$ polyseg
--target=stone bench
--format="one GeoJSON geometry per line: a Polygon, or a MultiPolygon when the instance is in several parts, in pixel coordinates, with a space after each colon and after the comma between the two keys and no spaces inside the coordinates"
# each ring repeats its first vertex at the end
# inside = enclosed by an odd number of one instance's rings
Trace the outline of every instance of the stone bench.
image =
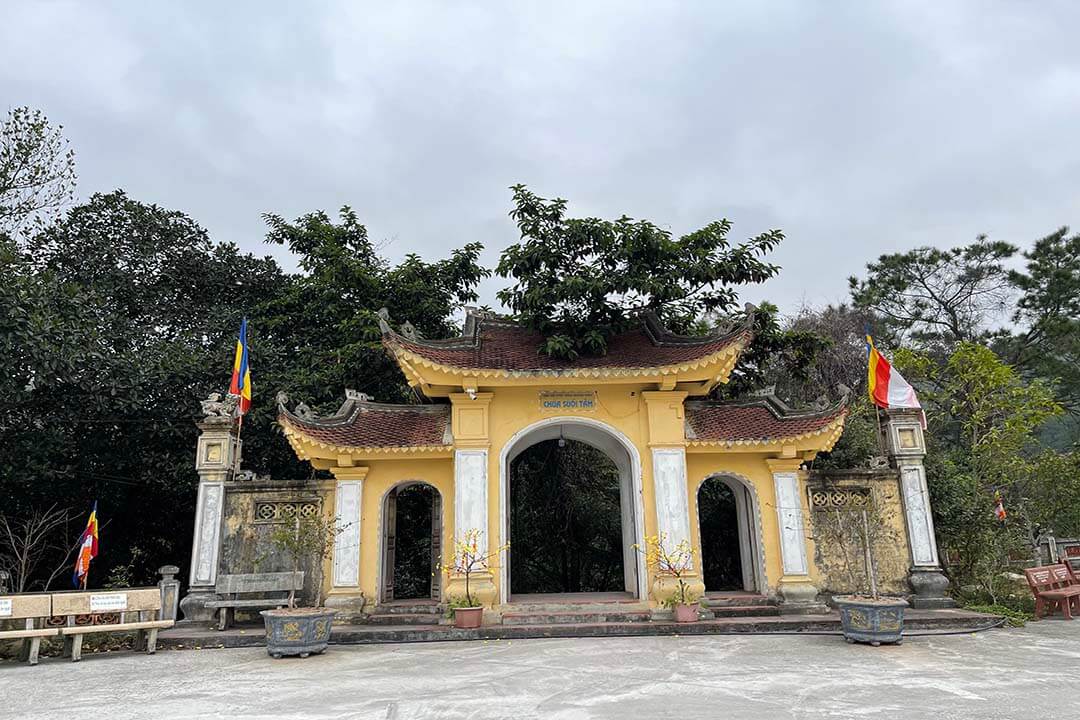
{"type": "Polygon", "coordinates": [[[0,640],[9,640],[22,639],[24,643],[24,653],[27,657],[30,665],[37,665],[42,637],[59,637],[59,629],[55,627],[46,627],[45,624],[52,615],[51,594],[18,594],[16,595],[0,595],[0,621],[10,621],[24,627],[7,630],[0,629],[0,640]]]}
{"type": "Polygon", "coordinates": [[[174,621],[161,619],[161,594],[158,587],[114,590],[61,592],[51,594],[53,616],[64,618],[65,624],[58,628],[59,634],[65,638],[65,655],[70,655],[72,661],[80,661],[83,637],[88,634],[137,631],[136,650],[145,647],[147,654],[155,653],[158,630],[174,626],[174,621]],[[101,622],[105,617],[119,615],[119,622],[101,622]]]}
{"type": "Polygon", "coordinates": [[[223,575],[219,576],[215,588],[218,599],[206,602],[205,607],[218,610],[218,630],[226,630],[237,608],[254,609],[277,609],[288,605],[288,592],[303,590],[304,572],[276,572],[223,575]]]}

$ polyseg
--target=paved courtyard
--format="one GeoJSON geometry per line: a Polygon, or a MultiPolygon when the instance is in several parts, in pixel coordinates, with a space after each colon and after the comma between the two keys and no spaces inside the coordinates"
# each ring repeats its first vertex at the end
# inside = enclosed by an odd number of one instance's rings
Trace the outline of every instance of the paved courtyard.
{"type": "Polygon", "coordinates": [[[855,717],[934,718],[1074,718],[1080,715],[1080,623],[1049,620],[1020,629],[968,635],[908,638],[903,646],[876,649],[848,645],[836,636],[780,636],[658,637],[533,640],[332,647],[325,656],[273,661],[260,648],[163,651],[154,657],[125,653],[85,657],[80,664],[46,658],[39,667],[0,663],[0,718],[214,718],[560,718],[851,718],[855,717]]]}

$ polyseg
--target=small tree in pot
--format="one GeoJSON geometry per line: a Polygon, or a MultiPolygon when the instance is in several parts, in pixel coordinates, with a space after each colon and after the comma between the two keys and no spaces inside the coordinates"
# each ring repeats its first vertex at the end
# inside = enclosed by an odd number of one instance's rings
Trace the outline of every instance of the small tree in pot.
{"type": "Polygon", "coordinates": [[[667,547],[667,533],[646,537],[646,544],[644,548],[637,544],[632,546],[636,551],[644,554],[646,564],[660,575],[672,578],[676,581],[675,592],[664,601],[664,605],[671,608],[676,622],[684,623],[697,621],[699,617],[699,599],[691,590],[685,578],[692,568],[693,550],[688,540],[681,540],[672,550],[667,547]]]}
{"type": "Polygon", "coordinates": [[[465,581],[465,597],[451,597],[448,601],[448,609],[453,615],[455,627],[469,629],[481,627],[483,608],[477,598],[473,595],[472,582],[472,575],[485,572],[491,569],[490,561],[511,546],[507,543],[488,553],[482,546],[482,535],[479,529],[474,528],[466,531],[463,536],[454,540],[453,556],[449,565],[442,568],[447,575],[463,576],[465,581]]]}
{"type": "Polygon", "coordinates": [[[264,619],[268,652],[272,657],[279,658],[286,655],[298,655],[302,657],[323,652],[328,645],[334,612],[323,607],[322,566],[333,548],[334,540],[347,526],[338,524],[336,520],[316,515],[303,518],[297,516],[292,523],[281,526],[272,533],[272,541],[289,559],[295,580],[290,586],[287,608],[264,611],[260,613],[264,619]],[[315,578],[312,585],[314,595],[312,607],[297,607],[296,586],[301,576],[300,566],[306,561],[311,565],[315,578]]]}
{"type": "Polygon", "coordinates": [[[851,495],[864,498],[858,505],[849,509],[833,508],[815,515],[814,525],[817,542],[833,547],[839,556],[839,570],[853,594],[833,596],[833,601],[840,614],[844,637],[849,642],[862,642],[877,646],[883,643],[899,644],[902,640],[904,611],[908,604],[903,598],[879,594],[874,548],[880,543],[895,541],[895,535],[880,510],[872,491],[862,495],[851,495]]]}

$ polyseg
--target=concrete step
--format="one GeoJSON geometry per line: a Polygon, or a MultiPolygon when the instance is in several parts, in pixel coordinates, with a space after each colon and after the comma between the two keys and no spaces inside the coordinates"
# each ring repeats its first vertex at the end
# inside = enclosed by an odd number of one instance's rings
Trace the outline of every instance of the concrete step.
{"type": "Polygon", "coordinates": [[[442,618],[441,614],[422,613],[418,614],[396,613],[370,614],[367,619],[367,624],[376,625],[392,626],[405,625],[423,625],[427,626],[438,625],[442,618]]]}
{"type": "Polygon", "coordinates": [[[569,625],[615,623],[634,623],[649,622],[651,617],[650,612],[646,611],[627,611],[623,610],[603,611],[569,610],[571,611],[541,612],[519,612],[503,613],[502,618],[502,625],[523,625],[527,626],[548,625],[569,625]]]}
{"type": "Polygon", "coordinates": [[[769,606],[774,603],[767,597],[759,594],[742,592],[733,592],[731,593],[722,593],[706,594],[701,601],[702,606],[710,609],[720,607],[726,607],[769,606]]]}
{"type": "Polygon", "coordinates": [[[781,615],[779,607],[771,605],[754,605],[746,606],[724,605],[705,609],[706,618],[710,614],[715,618],[746,617],[758,617],[777,616],[781,615]]]}
{"type": "Polygon", "coordinates": [[[395,601],[378,605],[374,608],[373,613],[378,615],[391,614],[403,614],[407,615],[422,614],[440,616],[443,614],[443,610],[437,601],[429,601],[419,600],[417,601],[395,601]]]}

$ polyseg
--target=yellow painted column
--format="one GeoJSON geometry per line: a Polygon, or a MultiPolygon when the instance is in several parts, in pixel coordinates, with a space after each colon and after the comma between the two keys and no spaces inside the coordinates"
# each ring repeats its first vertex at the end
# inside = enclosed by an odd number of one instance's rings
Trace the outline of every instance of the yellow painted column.
{"type": "MultiPolygon", "coordinates": [[[[454,518],[453,528],[444,528],[444,543],[448,550],[447,557],[454,558],[454,540],[462,540],[471,530],[479,531],[479,547],[481,552],[492,553],[499,540],[497,532],[493,533],[489,525],[492,502],[497,507],[498,500],[497,487],[493,493],[491,484],[498,481],[489,475],[490,429],[490,404],[494,394],[470,388],[468,392],[451,394],[452,412],[452,431],[454,442],[454,518]]],[[[491,569],[470,575],[467,592],[485,606],[494,606],[497,595],[494,573],[491,569]]],[[[464,598],[466,594],[466,577],[462,574],[453,572],[448,576],[445,593],[447,598],[464,598]]]]}
{"type": "MultiPolygon", "coordinates": [[[[340,466],[330,469],[335,478],[334,491],[334,504],[329,515],[334,518],[340,531],[335,537],[330,564],[330,584],[325,603],[327,607],[338,609],[344,617],[360,615],[366,602],[361,587],[361,550],[363,546],[362,506],[363,486],[369,470],[366,466],[340,466]]],[[[371,553],[377,552],[377,543],[371,543],[371,553]]],[[[378,567],[376,557],[370,567],[378,567]]]]}
{"type": "MultiPolygon", "coordinates": [[[[687,393],[680,391],[647,391],[642,393],[646,405],[648,418],[648,442],[651,458],[653,494],[657,533],[663,538],[666,549],[671,552],[683,542],[692,547],[690,510],[690,491],[687,478],[684,403],[687,393]]],[[[658,573],[650,567],[652,600],[663,603],[678,590],[679,580],[670,575],[658,573]]],[[[682,573],[682,580],[688,587],[688,592],[694,599],[704,594],[704,582],[700,570],[700,559],[692,557],[682,573]]]]}
{"type": "MultiPolygon", "coordinates": [[[[804,506],[805,482],[801,469],[802,457],[788,457],[765,459],[773,477],[781,559],[782,575],[777,586],[785,612],[800,613],[822,612],[825,608],[818,600],[818,589],[812,582],[809,554],[807,549],[809,533],[806,523],[807,511],[804,506]]],[[[792,447],[785,455],[795,455],[792,447]]]]}

